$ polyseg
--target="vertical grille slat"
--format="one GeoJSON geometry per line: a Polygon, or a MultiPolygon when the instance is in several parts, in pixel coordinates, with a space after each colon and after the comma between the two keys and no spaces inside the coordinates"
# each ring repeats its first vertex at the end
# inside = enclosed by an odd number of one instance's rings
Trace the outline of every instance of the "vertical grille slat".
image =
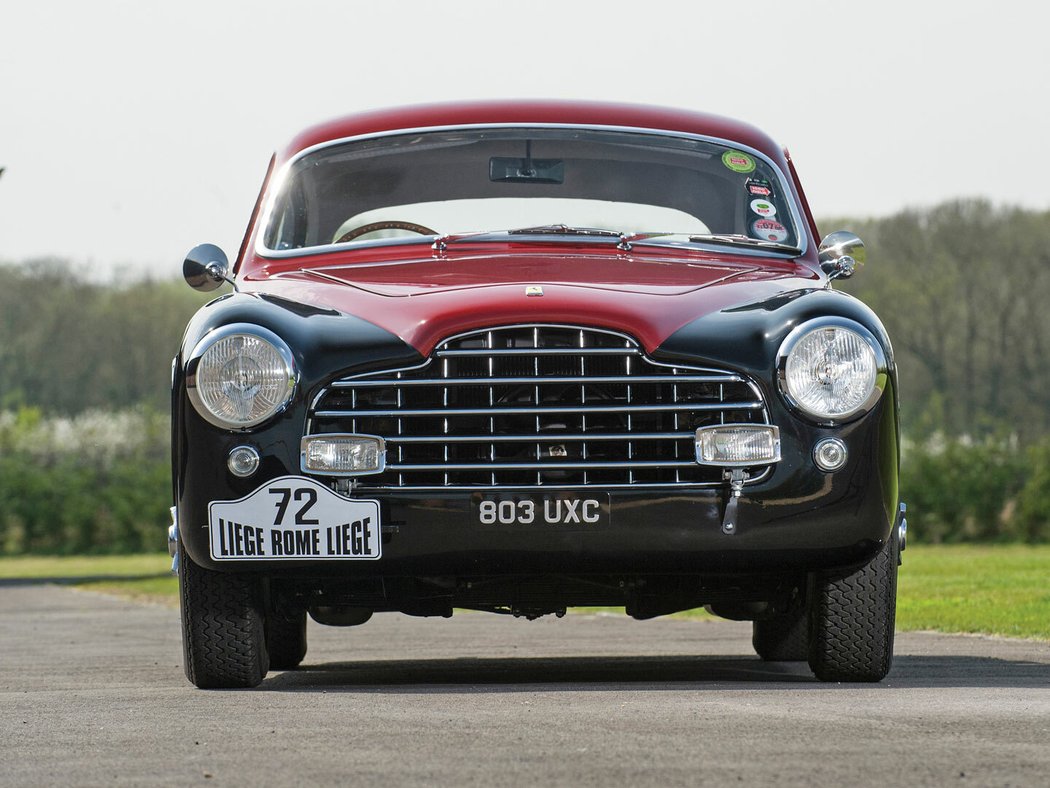
{"type": "Polygon", "coordinates": [[[416,368],[373,372],[333,381],[315,398],[308,422],[308,433],[346,432],[379,435],[388,442],[388,467],[384,473],[356,479],[361,489],[465,489],[563,487],[692,486],[722,484],[720,471],[694,463],[693,435],[699,426],[743,420],[764,424],[769,419],[758,387],[737,373],[715,369],[665,365],[648,358],[634,339],[611,331],[572,326],[534,325],[493,328],[454,337],[439,344],[428,361],[416,368]]]}

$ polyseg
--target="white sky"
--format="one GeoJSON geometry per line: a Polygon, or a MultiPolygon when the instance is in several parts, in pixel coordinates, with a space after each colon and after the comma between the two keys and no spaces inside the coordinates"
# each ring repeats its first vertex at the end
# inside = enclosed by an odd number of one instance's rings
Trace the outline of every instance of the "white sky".
{"type": "Polygon", "coordinates": [[[602,99],[678,106],[747,119],[790,148],[816,216],[885,214],[958,196],[980,196],[1037,209],[1050,209],[1050,61],[1045,4],[1017,0],[779,2],[529,0],[521,3],[476,0],[361,2],[354,0],[242,1],[10,0],[0,5],[0,167],[0,262],[54,254],[109,272],[118,268],[163,278],[179,275],[183,254],[197,242],[215,242],[234,255],[272,150],[306,124],[367,108],[462,98],[552,97],[602,99]]]}

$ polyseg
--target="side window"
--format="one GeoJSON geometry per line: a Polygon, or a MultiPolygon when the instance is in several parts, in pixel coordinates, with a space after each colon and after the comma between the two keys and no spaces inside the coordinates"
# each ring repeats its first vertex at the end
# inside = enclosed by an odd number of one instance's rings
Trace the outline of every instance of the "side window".
{"type": "Polygon", "coordinates": [[[265,241],[268,248],[279,250],[302,248],[306,244],[307,224],[307,210],[306,199],[301,182],[297,181],[285,192],[270,225],[270,230],[265,241]]]}

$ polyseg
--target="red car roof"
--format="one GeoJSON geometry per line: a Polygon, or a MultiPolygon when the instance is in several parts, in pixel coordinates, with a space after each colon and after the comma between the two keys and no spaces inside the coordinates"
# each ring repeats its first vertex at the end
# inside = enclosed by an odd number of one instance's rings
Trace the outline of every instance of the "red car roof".
{"type": "Polygon", "coordinates": [[[300,151],[322,143],[349,137],[406,129],[494,124],[558,124],[624,127],[681,132],[728,140],[760,151],[787,170],[782,149],[764,132],[746,123],[715,115],[678,109],[614,103],[542,100],[445,103],[375,110],[333,119],[306,129],[296,136],[279,156],[279,163],[292,158],[300,151]]]}

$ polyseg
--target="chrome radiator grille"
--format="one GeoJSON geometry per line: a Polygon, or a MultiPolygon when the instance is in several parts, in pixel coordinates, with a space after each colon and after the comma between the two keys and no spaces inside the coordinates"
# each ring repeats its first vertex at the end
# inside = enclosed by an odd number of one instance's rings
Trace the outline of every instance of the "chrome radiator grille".
{"type": "Polygon", "coordinates": [[[766,409],[757,388],[739,375],[720,370],[665,366],[646,359],[634,339],[609,331],[545,325],[497,328],[454,337],[438,345],[428,362],[416,368],[370,373],[334,381],[316,398],[309,419],[309,433],[355,433],[381,436],[388,442],[386,472],[357,479],[361,488],[456,488],[692,485],[721,483],[720,470],[695,464],[694,433],[698,426],[721,423],[766,423],[766,409]]]}

